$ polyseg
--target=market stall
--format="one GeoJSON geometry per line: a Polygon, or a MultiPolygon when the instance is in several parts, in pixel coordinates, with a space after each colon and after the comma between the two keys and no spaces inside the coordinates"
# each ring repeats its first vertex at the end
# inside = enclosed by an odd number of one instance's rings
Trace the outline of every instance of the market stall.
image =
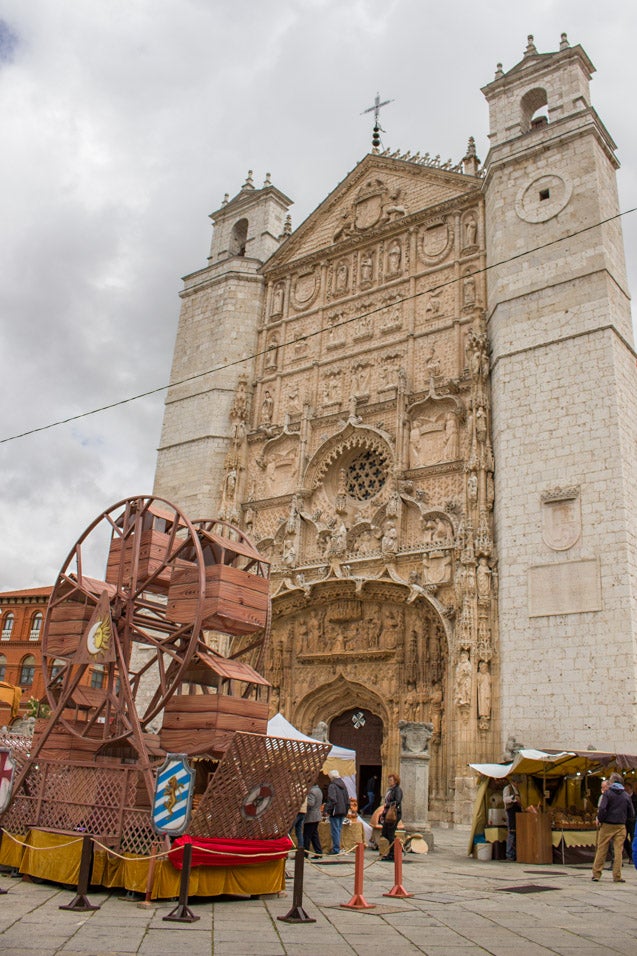
{"type": "MultiPolygon", "coordinates": [[[[356,785],[356,751],[332,744],[329,752],[321,769],[322,773],[327,776],[331,770],[336,769],[340,774],[347,787],[350,797],[355,798],[357,794],[356,785]]],[[[280,712],[268,721],[267,732],[269,736],[299,740],[312,743],[318,743],[315,739],[304,734],[295,727],[280,712]]]]}
{"type": "Polygon", "coordinates": [[[567,751],[557,752],[522,749],[509,764],[469,764],[480,776],[475,802],[468,853],[472,855],[476,841],[491,844],[491,858],[504,860],[507,831],[502,793],[507,777],[513,775],[517,777],[524,813],[518,815],[517,860],[524,863],[553,862],[562,864],[591,862],[595,852],[597,830],[595,820],[602,780],[615,770],[622,773],[626,780],[636,784],[637,756],[595,751],[567,751]]]}

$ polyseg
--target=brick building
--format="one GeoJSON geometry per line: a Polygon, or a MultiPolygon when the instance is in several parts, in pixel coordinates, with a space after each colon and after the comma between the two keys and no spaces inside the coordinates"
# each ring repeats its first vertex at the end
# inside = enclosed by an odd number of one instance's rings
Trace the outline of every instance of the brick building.
{"type": "MultiPolygon", "coordinates": [[[[32,697],[39,699],[44,696],[44,679],[42,671],[41,639],[43,622],[52,587],[41,587],[0,593],[0,680],[20,687],[22,691],[21,712],[25,711],[28,700],[32,697]]],[[[0,725],[7,722],[10,707],[0,702],[0,725]]]]}

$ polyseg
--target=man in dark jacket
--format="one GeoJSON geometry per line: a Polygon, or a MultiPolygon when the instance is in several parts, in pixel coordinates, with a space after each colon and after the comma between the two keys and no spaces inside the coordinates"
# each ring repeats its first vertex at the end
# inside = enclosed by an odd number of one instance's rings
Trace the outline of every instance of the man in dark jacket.
{"type": "Polygon", "coordinates": [[[627,823],[635,817],[632,802],[624,788],[623,779],[620,774],[613,772],[609,779],[610,785],[602,797],[598,810],[597,819],[599,830],[597,846],[592,872],[592,881],[599,881],[607,854],[609,845],[612,841],[614,850],[613,871],[613,882],[625,882],[621,874],[623,846],[627,830],[627,823]]]}
{"type": "Polygon", "coordinates": [[[337,770],[331,770],[329,774],[330,780],[325,808],[329,817],[332,843],[331,854],[339,854],[341,847],[341,833],[343,822],[349,808],[349,795],[345,784],[337,770]]]}

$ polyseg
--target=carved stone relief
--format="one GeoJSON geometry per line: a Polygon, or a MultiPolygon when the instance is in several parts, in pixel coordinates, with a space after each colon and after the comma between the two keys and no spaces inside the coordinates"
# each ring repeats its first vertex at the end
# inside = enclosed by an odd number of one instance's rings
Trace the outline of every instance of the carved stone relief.
{"type": "Polygon", "coordinates": [[[459,455],[459,423],[456,409],[439,403],[428,403],[419,407],[410,423],[409,442],[409,467],[413,469],[443,461],[456,460],[459,455]]]}
{"type": "Polygon", "coordinates": [[[554,550],[559,551],[568,550],[576,544],[581,534],[581,517],[580,494],[579,487],[556,488],[546,492],[541,496],[542,516],[542,536],[545,543],[554,550]]]}
{"type": "Polygon", "coordinates": [[[454,229],[446,218],[440,218],[429,222],[420,230],[418,238],[418,248],[421,259],[427,264],[431,264],[439,262],[447,256],[452,248],[454,236],[454,229]]]}
{"type": "Polygon", "coordinates": [[[314,268],[299,274],[292,280],[292,304],[297,311],[308,309],[314,302],[318,294],[320,286],[318,269],[314,268]]]}
{"type": "Polygon", "coordinates": [[[294,489],[298,471],[298,441],[290,437],[267,444],[272,446],[266,449],[262,458],[259,462],[263,472],[263,497],[270,497],[287,493],[294,489]]]}

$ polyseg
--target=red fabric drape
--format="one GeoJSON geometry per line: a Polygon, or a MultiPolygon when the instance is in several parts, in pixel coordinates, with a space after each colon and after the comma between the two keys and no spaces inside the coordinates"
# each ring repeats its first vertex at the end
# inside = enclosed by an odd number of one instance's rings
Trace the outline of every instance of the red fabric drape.
{"type": "Polygon", "coordinates": [[[176,869],[182,869],[183,851],[181,847],[188,843],[192,845],[192,866],[237,866],[271,862],[286,857],[293,844],[288,836],[275,839],[261,840],[208,838],[193,838],[186,834],[175,839],[169,858],[176,869]]]}

